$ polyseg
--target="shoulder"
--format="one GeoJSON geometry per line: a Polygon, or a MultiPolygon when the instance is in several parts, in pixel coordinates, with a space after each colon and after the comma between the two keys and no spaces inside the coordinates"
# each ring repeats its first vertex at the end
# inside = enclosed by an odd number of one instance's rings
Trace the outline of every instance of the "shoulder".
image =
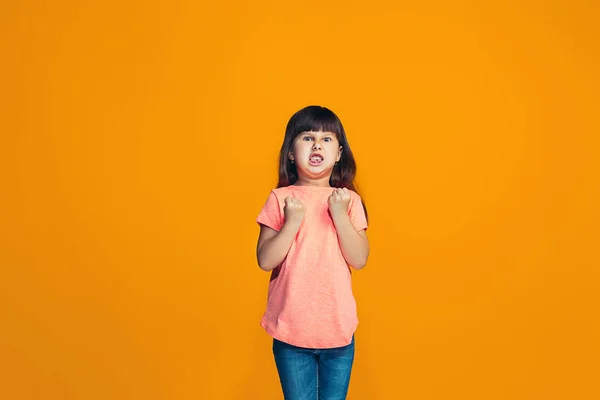
{"type": "Polygon", "coordinates": [[[283,205],[286,197],[291,195],[291,190],[286,187],[282,187],[278,188],[275,188],[270,190],[269,194],[269,198],[273,200],[277,200],[277,202],[281,205],[283,205]]]}
{"type": "Polygon", "coordinates": [[[291,186],[285,186],[272,189],[271,192],[275,194],[278,198],[283,199],[288,196],[292,196],[299,192],[295,189],[298,187],[294,186],[290,185],[291,186]]]}
{"type": "Polygon", "coordinates": [[[275,188],[270,191],[276,194],[281,194],[290,190],[286,187],[278,187],[280,188],[275,188]]]}
{"type": "Polygon", "coordinates": [[[361,201],[361,196],[356,192],[351,189],[348,188],[349,194],[350,192],[351,199],[357,201],[361,201]]]}
{"type": "Polygon", "coordinates": [[[279,187],[281,188],[276,188],[271,190],[271,193],[275,195],[278,199],[283,199],[290,194],[290,189],[286,187],[279,187]]]}

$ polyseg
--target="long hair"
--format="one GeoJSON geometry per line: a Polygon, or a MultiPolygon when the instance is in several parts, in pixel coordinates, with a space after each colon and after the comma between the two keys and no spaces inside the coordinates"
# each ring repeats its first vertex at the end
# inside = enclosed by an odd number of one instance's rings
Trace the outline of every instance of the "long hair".
{"type": "MultiPolygon", "coordinates": [[[[295,138],[302,132],[313,131],[331,132],[335,134],[340,146],[343,148],[339,162],[334,167],[329,182],[331,187],[340,188],[347,188],[354,191],[360,195],[356,185],[355,178],[357,167],[342,124],[337,115],[326,107],[314,106],[308,106],[296,112],[290,119],[287,124],[284,138],[280,151],[279,160],[279,176],[277,188],[288,186],[294,184],[298,179],[296,165],[289,160],[288,153],[292,151],[295,138]]],[[[368,216],[366,207],[363,200],[363,208],[368,222],[368,216]]]]}

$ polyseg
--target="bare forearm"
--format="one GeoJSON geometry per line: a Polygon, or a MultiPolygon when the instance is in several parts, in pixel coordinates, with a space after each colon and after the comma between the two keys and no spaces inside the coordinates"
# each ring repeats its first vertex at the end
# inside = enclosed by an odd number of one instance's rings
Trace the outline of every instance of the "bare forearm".
{"type": "Polygon", "coordinates": [[[368,258],[369,252],[369,245],[367,240],[357,232],[348,215],[346,214],[332,216],[335,225],[342,253],[348,264],[357,269],[360,269],[364,267],[368,258]]]}
{"type": "Polygon", "coordinates": [[[267,272],[272,270],[281,264],[287,255],[299,228],[300,224],[292,221],[286,221],[277,235],[265,242],[258,251],[257,255],[259,267],[267,272]]]}

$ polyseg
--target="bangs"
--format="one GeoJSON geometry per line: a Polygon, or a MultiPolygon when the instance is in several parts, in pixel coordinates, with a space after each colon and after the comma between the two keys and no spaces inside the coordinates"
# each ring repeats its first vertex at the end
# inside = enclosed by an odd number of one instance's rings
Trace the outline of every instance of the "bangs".
{"type": "Polygon", "coordinates": [[[303,132],[314,131],[330,132],[334,133],[339,140],[342,135],[342,126],[340,120],[333,112],[326,108],[317,106],[309,106],[299,111],[294,119],[292,130],[294,137],[303,132]]]}

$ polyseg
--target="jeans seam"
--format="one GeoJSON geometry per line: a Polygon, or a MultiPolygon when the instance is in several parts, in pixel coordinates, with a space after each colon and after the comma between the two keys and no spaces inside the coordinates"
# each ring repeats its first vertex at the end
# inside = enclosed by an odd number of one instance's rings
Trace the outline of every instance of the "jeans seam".
{"type": "Polygon", "coordinates": [[[316,400],[319,400],[319,362],[317,359],[316,370],[316,400]]]}

